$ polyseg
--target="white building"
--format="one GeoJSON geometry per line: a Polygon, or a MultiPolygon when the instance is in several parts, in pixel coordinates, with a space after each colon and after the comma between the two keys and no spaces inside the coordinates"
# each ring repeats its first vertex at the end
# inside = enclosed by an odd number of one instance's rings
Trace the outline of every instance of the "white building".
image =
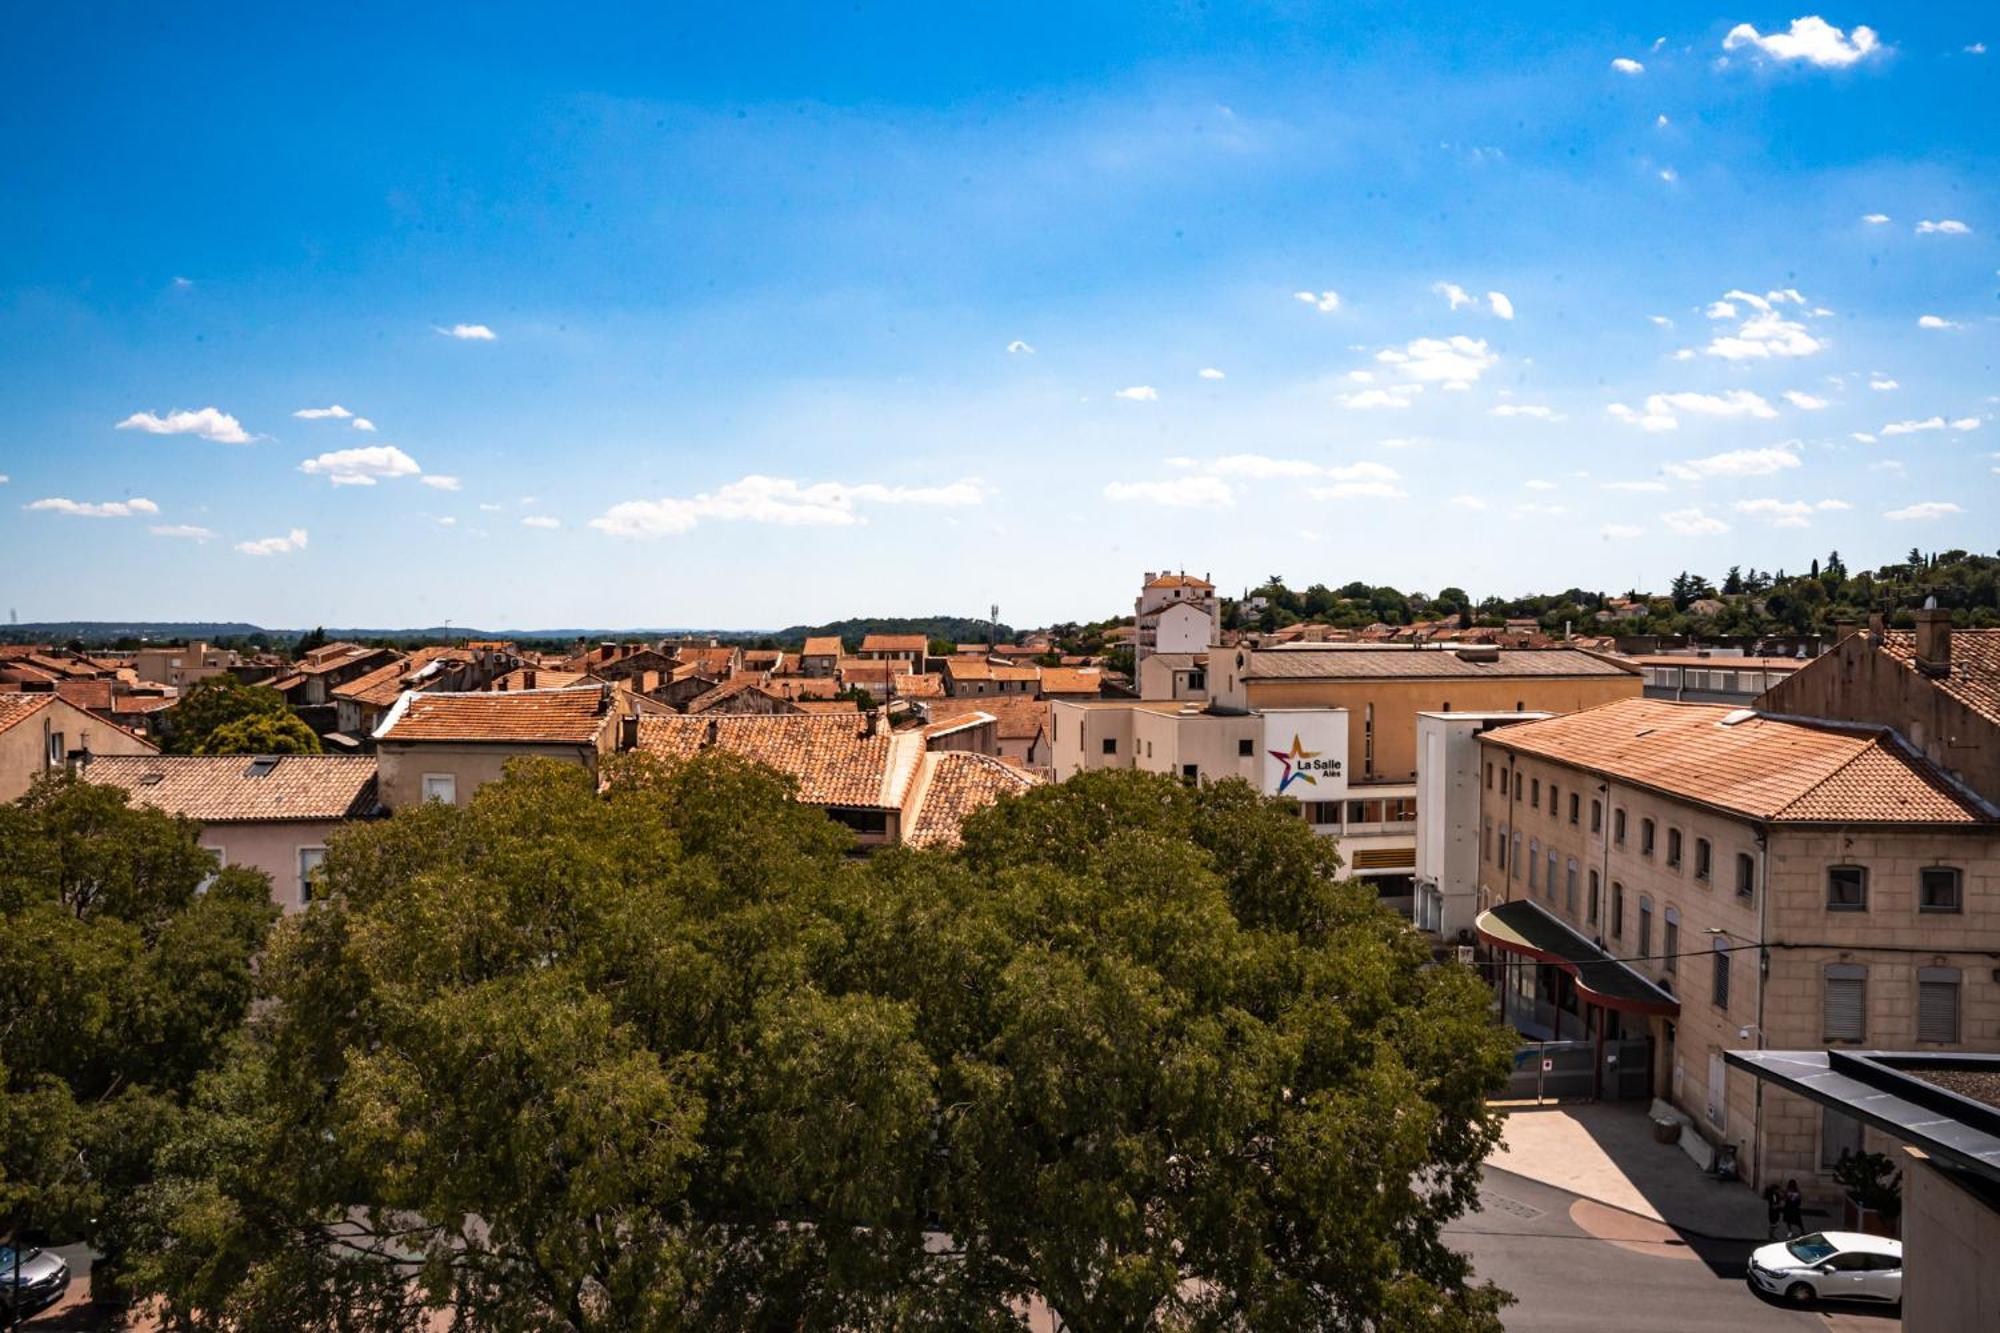
{"type": "Polygon", "coordinates": [[[1212,582],[1183,573],[1148,571],[1135,607],[1135,663],[1142,662],[1154,652],[1201,653],[1220,642],[1221,607],[1212,582]]]}
{"type": "Polygon", "coordinates": [[[1476,737],[1500,725],[1552,716],[1543,712],[1422,712],[1417,713],[1416,838],[1414,924],[1450,942],[1472,943],[1472,926],[1479,910],[1481,749],[1476,737]]]}

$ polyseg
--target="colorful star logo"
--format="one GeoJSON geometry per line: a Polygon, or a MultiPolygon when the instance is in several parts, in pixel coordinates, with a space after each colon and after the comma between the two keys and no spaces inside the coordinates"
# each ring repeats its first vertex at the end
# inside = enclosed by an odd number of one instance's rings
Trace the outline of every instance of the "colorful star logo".
{"type": "Polygon", "coordinates": [[[1312,774],[1297,770],[1294,765],[1319,757],[1320,752],[1304,751],[1300,737],[1296,732],[1290,751],[1268,751],[1270,755],[1278,760],[1284,767],[1283,775],[1277,789],[1277,794],[1283,794],[1295,780],[1302,780],[1311,785],[1317,785],[1316,779],[1312,774]]]}

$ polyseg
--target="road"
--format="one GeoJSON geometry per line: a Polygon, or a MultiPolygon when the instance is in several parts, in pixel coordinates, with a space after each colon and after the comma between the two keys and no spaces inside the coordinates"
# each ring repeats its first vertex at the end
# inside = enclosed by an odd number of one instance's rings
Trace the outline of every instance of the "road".
{"type": "Polygon", "coordinates": [[[1663,1225],[1499,1169],[1487,1167],[1481,1209],[1445,1231],[1449,1243],[1473,1260],[1478,1278],[1492,1280],[1518,1298],[1502,1317],[1510,1330],[1645,1333],[1790,1331],[1797,1333],[1898,1333],[1900,1322],[1892,1312],[1865,1308],[1810,1312],[1791,1309],[1761,1297],[1744,1280],[1744,1264],[1754,1244],[1684,1238],[1663,1225]]]}

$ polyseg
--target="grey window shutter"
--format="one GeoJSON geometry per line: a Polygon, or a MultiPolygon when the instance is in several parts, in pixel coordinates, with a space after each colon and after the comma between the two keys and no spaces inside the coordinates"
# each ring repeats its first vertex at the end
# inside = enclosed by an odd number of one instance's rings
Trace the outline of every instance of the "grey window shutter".
{"type": "Polygon", "coordinates": [[[1834,968],[1829,968],[1825,980],[1825,1035],[1828,1040],[1862,1041],[1865,1037],[1866,976],[1843,976],[1834,968]]]}

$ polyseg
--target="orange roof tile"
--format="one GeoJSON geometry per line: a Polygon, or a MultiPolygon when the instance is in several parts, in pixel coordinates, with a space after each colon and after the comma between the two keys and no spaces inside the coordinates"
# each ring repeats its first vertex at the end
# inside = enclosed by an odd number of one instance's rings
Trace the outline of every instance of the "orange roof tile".
{"type": "Polygon", "coordinates": [[[859,652],[915,652],[921,655],[928,651],[928,638],[921,634],[901,634],[871,633],[863,637],[859,652]]]}
{"type": "Polygon", "coordinates": [[[1007,696],[965,697],[933,701],[928,705],[933,722],[941,722],[975,711],[992,715],[997,721],[996,734],[1003,739],[1030,740],[1047,726],[1049,705],[1046,701],[1022,695],[1007,696]]]}
{"type": "Polygon", "coordinates": [[[99,756],[85,770],[89,782],[118,787],[128,792],[134,805],[146,805],[206,823],[226,822],[350,819],[370,812],[376,804],[376,760],[372,757],[330,755],[258,756],[143,756],[99,756]]]}
{"type": "Polygon", "coordinates": [[[1095,695],[1100,692],[1103,677],[1101,672],[1095,669],[1083,669],[1063,667],[1043,667],[1040,673],[1040,690],[1043,695],[1060,694],[1076,694],[1095,695]]]}
{"type": "Polygon", "coordinates": [[[16,693],[0,694],[0,732],[3,732],[35,715],[57,697],[52,692],[16,693]]]}
{"type": "Polygon", "coordinates": [[[968,751],[938,751],[925,754],[912,802],[914,808],[904,816],[903,841],[916,846],[956,845],[964,818],[1006,796],[1013,795],[1039,785],[1040,780],[1031,774],[991,756],[968,751]]]}
{"type": "Polygon", "coordinates": [[[2000,817],[1887,730],[1777,718],[1723,705],[1632,698],[1556,717],[1497,728],[1479,738],[1488,745],[1573,766],[1750,819],[1775,822],[1993,825],[2000,817]]]}
{"type": "MultiPolygon", "coordinates": [[[[1992,722],[2000,723],[2000,630],[1971,630],[1953,629],[1950,641],[1950,672],[1941,676],[1924,675],[1941,692],[1992,722]]],[[[1882,650],[1913,671],[1917,670],[1914,633],[1896,631],[1883,635],[1882,650]]]]}
{"type": "Polygon", "coordinates": [[[943,698],[945,693],[943,676],[936,673],[913,674],[899,673],[894,676],[893,687],[897,695],[910,698],[943,698]]]}
{"type": "Polygon", "coordinates": [[[921,735],[911,732],[881,734],[868,728],[856,716],[793,714],[788,715],[654,716],[638,719],[638,749],[669,759],[684,759],[717,745],[796,779],[799,799],[814,805],[900,809],[923,748],[921,735]]]}
{"type": "Polygon", "coordinates": [[[1185,574],[1161,573],[1147,580],[1144,586],[1148,588],[1161,588],[1184,587],[1194,589],[1212,589],[1214,585],[1206,580],[1185,574]]]}
{"type": "Polygon", "coordinates": [[[503,742],[555,744],[593,744],[613,716],[612,690],[601,685],[562,689],[466,693],[442,692],[405,694],[374,734],[379,742],[429,741],[478,743],[503,742]]]}
{"type": "Polygon", "coordinates": [[[825,656],[840,657],[844,651],[841,640],[838,636],[810,636],[805,639],[802,651],[802,656],[825,656]]]}

